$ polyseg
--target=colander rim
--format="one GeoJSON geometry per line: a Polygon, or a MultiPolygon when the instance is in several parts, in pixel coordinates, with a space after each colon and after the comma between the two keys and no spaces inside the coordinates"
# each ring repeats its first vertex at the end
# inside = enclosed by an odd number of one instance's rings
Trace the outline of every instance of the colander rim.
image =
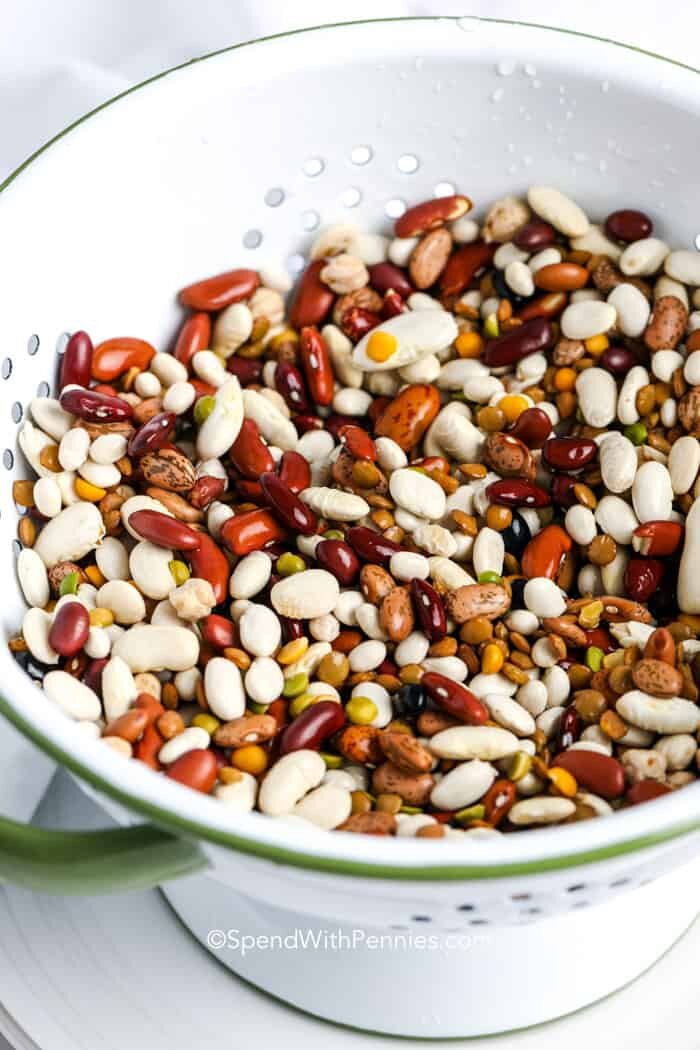
{"type": "MultiPolygon", "coordinates": [[[[0,712],[37,746],[95,789],[175,834],[300,868],[354,876],[435,881],[494,878],[542,873],[604,861],[662,844],[700,829],[700,807],[686,806],[686,813],[696,811],[698,815],[663,827],[664,820],[679,808],[679,798],[700,797],[700,783],[614,817],[615,835],[606,835],[600,824],[610,828],[608,821],[585,822],[588,828],[598,829],[594,839],[613,838],[608,844],[590,845],[581,833],[583,825],[530,831],[526,836],[507,836],[523,857],[516,861],[479,862],[478,853],[494,853],[497,841],[473,843],[431,843],[423,840],[416,851],[414,840],[362,843],[363,836],[310,835],[304,850],[268,841],[270,829],[276,829],[274,838],[292,842],[285,828],[259,814],[246,815],[244,832],[216,827],[202,816],[196,820],[182,814],[181,808],[221,808],[215,800],[197,796],[195,806],[177,804],[195,793],[161,777],[155,780],[146,768],[136,770],[135,782],[144,781],[144,790],[130,790],[121,783],[125,765],[119,756],[84,746],[87,742],[70,740],[65,728],[74,728],[56,712],[53,736],[43,731],[0,693],[0,712]],[[555,833],[565,852],[543,850],[555,833]],[[145,796],[164,795],[166,800],[155,802],[145,796]],[[640,820],[640,809],[647,815],[640,820]]],[[[224,47],[170,67],[122,91],[74,120],[31,154],[0,183],[0,195],[51,146],[113,104],[171,74],[236,51],[312,33],[356,27],[406,23],[458,23],[463,16],[430,15],[356,20],[295,29],[224,47]]],[[[474,17],[477,23],[550,32],[620,48],[697,75],[700,69],[648,50],[602,36],[535,22],[487,17],[474,17]]],[[[17,692],[27,684],[27,677],[8,653],[10,681],[17,680],[17,692]]],[[[39,686],[30,686],[40,696],[39,686]]]]}

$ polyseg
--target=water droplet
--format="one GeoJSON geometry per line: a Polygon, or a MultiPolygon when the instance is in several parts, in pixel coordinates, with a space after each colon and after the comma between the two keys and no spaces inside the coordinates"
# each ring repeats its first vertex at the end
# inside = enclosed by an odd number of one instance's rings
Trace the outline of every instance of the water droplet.
{"type": "Polygon", "coordinates": [[[696,249],[696,250],[700,251],[700,233],[698,234],[697,234],[694,241],[694,245],[696,249]]]}
{"type": "Polygon", "coordinates": [[[305,268],[305,260],[302,254],[296,253],[290,256],[287,260],[287,267],[292,274],[298,274],[305,268]]]}
{"type": "Polygon", "coordinates": [[[435,185],[434,190],[434,196],[438,198],[451,196],[455,194],[456,190],[454,184],[444,181],[435,185]]]}
{"type": "Polygon", "coordinates": [[[542,81],[538,79],[534,79],[533,81],[532,79],[531,85],[533,89],[540,89],[542,86],[542,81]]]}
{"type": "Polygon", "coordinates": [[[422,57],[417,57],[414,62],[414,66],[417,71],[421,71],[423,68],[426,60],[422,57]]]}
{"type": "Polygon", "coordinates": [[[243,235],[242,242],[245,248],[252,250],[257,248],[262,242],[263,236],[260,230],[256,229],[250,229],[243,235]]]}
{"type": "Polygon", "coordinates": [[[341,203],[348,208],[354,208],[362,201],[362,192],[356,187],[350,187],[342,192],[340,196],[341,203]]]}
{"type": "Polygon", "coordinates": [[[516,173],[518,169],[518,165],[514,163],[508,166],[507,172],[510,176],[516,173]]]}
{"type": "Polygon", "coordinates": [[[457,19],[457,27],[462,31],[470,33],[474,32],[479,28],[480,22],[479,18],[472,16],[465,16],[457,19]]]}
{"type": "Polygon", "coordinates": [[[499,61],[496,67],[496,71],[499,76],[506,77],[511,76],[515,71],[516,65],[512,60],[503,60],[499,61]]]}
{"type": "Polygon", "coordinates": [[[560,85],[559,88],[559,93],[562,95],[566,94],[566,90],[567,90],[565,85],[560,85]]]}
{"type": "Polygon", "coordinates": [[[404,154],[398,158],[397,166],[402,173],[411,174],[417,171],[420,162],[416,156],[412,154],[404,154]]]}
{"type": "Polygon", "coordinates": [[[582,152],[577,151],[572,154],[572,160],[576,163],[584,163],[586,159],[586,154],[582,152]]]}
{"type": "Polygon", "coordinates": [[[506,147],[507,151],[510,153],[514,153],[516,148],[514,143],[508,143],[506,147]]]}
{"type": "Polygon", "coordinates": [[[406,211],[406,204],[402,199],[394,198],[386,202],[385,207],[385,213],[390,218],[398,218],[406,211]]]}
{"type": "Polygon", "coordinates": [[[371,147],[364,145],[360,145],[352,148],[351,153],[351,160],[353,164],[360,166],[367,164],[372,159],[373,153],[371,147]]]}
{"type": "Polygon", "coordinates": [[[524,74],[529,77],[535,77],[537,74],[537,70],[535,66],[530,63],[526,63],[523,68],[524,74]]]}
{"type": "Polygon", "coordinates": [[[320,215],[314,210],[305,210],[301,216],[301,221],[302,227],[305,231],[310,232],[316,229],[320,222],[320,215]]]}
{"type": "Polygon", "coordinates": [[[270,188],[265,195],[265,203],[270,207],[278,207],[283,203],[285,196],[284,191],[278,187],[270,188]]]}
{"type": "Polygon", "coordinates": [[[533,165],[534,161],[533,157],[530,155],[525,155],[523,158],[523,162],[524,166],[528,167],[533,165]]]}
{"type": "Polygon", "coordinates": [[[491,101],[497,103],[502,99],[504,95],[504,91],[501,87],[493,91],[490,96],[491,101]]]}
{"type": "Polygon", "coordinates": [[[321,174],[325,167],[325,163],[323,159],[319,157],[311,157],[305,161],[302,167],[303,173],[310,177],[315,177],[321,174]]]}
{"type": "Polygon", "coordinates": [[[598,165],[599,171],[603,174],[607,172],[608,168],[608,164],[605,159],[601,159],[598,165]]]}
{"type": "Polygon", "coordinates": [[[610,83],[607,79],[601,83],[601,91],[605,93],[609,91],[610,87],[610,83]]]}

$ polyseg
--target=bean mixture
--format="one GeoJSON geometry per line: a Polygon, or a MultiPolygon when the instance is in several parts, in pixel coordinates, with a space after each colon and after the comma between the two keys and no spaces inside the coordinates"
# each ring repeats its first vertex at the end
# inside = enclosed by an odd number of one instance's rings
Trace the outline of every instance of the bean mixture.
{"type": "Polygon", "coordinates": [[[21,545],[16,568],[28,609],[10,649],[53,704],[98,742],[240,812],[252,810],[329,830],[433,838],[482,836],[590,819],[664,795],[697,779],[700,719],[700,488],[700,252],[669,248],[642,211],[620,209],[595,226],[578,205],[554,188],[531,187],[525,199],[505,196],[476,221],[466,195],[420,202],[397,219],[392,238],[337,224],[319,234],[295,293],[281,268],[235,270],[193,283],[178,294],[186,315],[171,353],[129,336],[93,344],[87,332],[74,332],[61,359],[57,396],[34,398],[18,442],[37,479],[14,482],[21,545]]]}

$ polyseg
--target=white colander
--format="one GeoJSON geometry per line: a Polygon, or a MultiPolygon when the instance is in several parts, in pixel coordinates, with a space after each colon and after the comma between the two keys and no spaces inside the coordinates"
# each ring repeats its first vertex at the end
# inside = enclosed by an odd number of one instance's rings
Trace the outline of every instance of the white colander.
{"type": "MultiPolygon", "coordinates": [[[[559,186],[597,218],[618,207],[639,207],[653,214],[660,237],[690,248],[700,227],[697,157],[700,80],[696,71],[610,42],[541,27],[476,19],[409,19],[320,28],[230,49],[156,78],[69,128],[0,187],[1,399],[0,567],[5,583],[1,615],[5,637],[15,634],[24,610],[15,581],[16,515],[10,484],[29,473],[17,450],[17,430],[34,394],[48,391],[67,332],[84,327],[97,339],[134,334],[167,348],[180,319],[173,292],[196,278],[236,266],[281,261],[297,272],[317,226],[340,219],[387,230],[405,204],[459,188],[481,205],[537,182],[559,186]]],[[[567,1012],[624,984],[656,959],[694,918],[696,896],[687,891],[687,865],[700,841],[700,785],[606,819],[480,841],[383,840],[299,829],[255,814],[241,816],[87,740],[45,700],[3,648],[1,709],[15,725],[96,789],[108,811],[126,826],[148,818],[155,824],[96,835],[52,836],[0,821],[0,874],[59,891],[112,888],[161,881],[208,865],[207,871],[168,885],[166,893],[183,920],[235,971],[303,1009],[349,1024],[398,1034],[432,1036],[479,1034],[527,1025],[567,1012]],[[241,950],[241,935],[290,934],[317,929],[319,947],[241,950]],[[354,929],[398,938],[375,949],[354,929]]]]}

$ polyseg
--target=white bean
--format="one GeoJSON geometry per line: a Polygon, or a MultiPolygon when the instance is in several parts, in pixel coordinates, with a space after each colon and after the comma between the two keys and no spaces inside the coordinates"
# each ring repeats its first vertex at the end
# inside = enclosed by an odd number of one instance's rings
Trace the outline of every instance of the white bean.
{"type": "Polygon", "coordinates": [[[526,608],[541,618],[548,617],[559,617],[565,612],[566,604],[563,594],[554,581],[544,577],[535,577],[527,581],[524,588],[523,596],[526,608]]]}
{"type": "Polygon", "coordinates": [[[633,690],[623,694],[616,702],[616,709],[624,720],[641,729],[662,734],[695,733],[700,726],[700,709],[691,701],[679,697],[661,698],[654,697],[640,690],[633,690]]]}
{"type": "Polygon", "coordinates": [[[263,605],[257,604],[251,604],[238,622],[238,626],[241,644],[246,651],[255,656],[271,656],[279,647],[281,639],[281,625],[279,619],[272,610],[263,605]]]}
{"type": "Polygon", "coordinates": [[[331,520],[338,521],[357,521],[369,514],[370,508],[368,503],[361,497],[355,494],[328,487],[319,487],[313,486],[302,491],[299,497],[317,514],[331,520]]]}
{"type": "Polygon", "coordinates": [[[371,640],[361,643],[349,652],[349,661],[351,670],[355,673],[360,672],[364,672],[372,670],[379,666],[386,657],[386,646],[383,642],[375,640],[371,640]]]}
{"type": "Polygon", "coordinates": [[[572,200],[555,188],[536,186],[529,189],[527,195],[527,199],[530,206],[539,216],[548,222],[561,233],[569,237],[581,237],[589,231],[590,223],[582,209],[572,200]]]}
{"type": "Polygon", "coordinates": [[[49,634],[52,622],[52,616],[39,607],[29,608],[25,613],[22,624],[22,636],[32,656],[41,663],[50,665],[58,663],[58,655],[49,643],[49,634]]]}
{"type": "Polygon", "coordinates": [[[114,719],[126,713],[138,696],[138,690],[131,669],[123,659],[117,655],[113,655],[104,667],[101,676],[101,684],[102,698],[105,714],[108,720],[114,719]]]}
{"type": "Polygon", "coordinates": [[[676,440],[672,445],[668,460],[668,469],[670,476],[673,493],[678,494],[683,494],[689,491],[695,480],[700,469],[700,444],[695,436],[685,435],[676,440]]]}
{"type": "Polygon", "coordinates": [[[158,600],[166,598],[176,585],[170,569],[170,563],[175,556],[172,551],[145,540],[140,540],[131,551],[129,558],[129,563],[131,576],[142,593],[151,598],[158,600]]]}
{"type": "Polygon", "coordinates": [[[170,765],[187,753],[193,750],[204,750],[209,747],[210,739],[210,734],[202,728],[197,726],[190,726],[163,744],[158,753],[158,759],[164,765],[170,765]]]}
{"type": "Polygon", "coordinates": [[[622,253],[619,262],[619,267],[623,274],[631,276],[649,276],[656,273],[660,269],[669,253],[669,246],[658,238],[649,237],[628,244],[622,253]]]}
{"type": "Polygon", "coordinates": [[[627,374],[620,390],[617,405],[617,414],[619,421],[628,426],[638,421],[640,417],[636,405],[637,396],[640,390],[650,382],[649,374],[643,366],[633,366],[627,374]]]}
{"type": "Polygon", "coordinates": [[[686,613],[700,613],[700,501],[696,500],[691,507],[686,519],[683,551],[679,567],[677,593],[679,609],[686,613]]]}
{"type": "Polygon", "coordinates": [[[498,694],[488,694],[483,700],[493,720],[505,729],[510,731],[519,737],[527,737],[533,734],[536,728],[533,716],[520,702],[518,692],[518,700],[498,694]]]}
{"type": "Polygon", "coordinates": [[[37,538],[34,549],[42,559],[47,568],[51,568],[61,561],[78,561],[91,551],[97,547],[105,533],[105,529],[100,512],[93,503],[80,502],[67,507],[44,525],[37,538]]]}
{"type": "Polygon", "coordinates": [[[439,732],[429,739],[428,748],[438,758],[461,760],[478,758],[487,761],[499,759],[512,754],[519,749],[519,742],[517,737],[509,731],[501,728],[488,726],[455,726],[439,732]]]}
{"type": "Polygon", "coordinates": [[[126,547],[120,540],[113,536],[106,536],[95,552],[97,566],[106,580],[127,580],[129,576],[129,556],[126,547]]]}
{"type": "Polygon", "coordinates": [[[227,721],[240,717],[244,714],[246,700],[240,671],[236,665],[224,657],[217,656],[208,661],[205,668],[203,682],[205,696],[210,709],[218,718],[227,721]]]}
{"type": "Polygon", "coordinates": [[[90,446],[90,437],[87,430],[77,426],[67,431],[61,439],[58,450],[58,459],[64,470],[75,471],[87,460],[90,446]]]}
{"type": "Polygon", "coordinates": [[[487,527],[482,527],[479,532],[474,543],[472,551],[472,559],[474,571],[477,577],[485,572],[496,572],[499,576],[502,574],[505,551],[504,541],[501,533],[487,527]]]}
{"type": "Polygon", "coordinates": [[[38,511],[46,518],[53,519],[61,512],[62,500],[60,488],[54,478],[45,477],[39,479],[34,483],[33,492],[34,503],[38,511]]]}
{"type": "Polygon", "coordinates": [[[579,504],[575,504],[567,510],[564,523],[567,532],[578,545],[586,546],[591,543],[597,533],[597,529],[594,515],[590,509],[579,504]]]}
{"type": "Polygon", "coordinates": [[[292,814],[326,830],[332,830],[344,822],[350,815],[352,807],[351,795],[349,791],[333,784],[324,783],[311,791],[294,806],[292,814]]]}
{"type": "Polygon", "coordinates": [[[95,439],[90,446],[90,457],[95,463],[103,465],[109,465],[113,464],[126,455],[127,449],[127,440],[123,435],[114,433],[115,434],[104,434],[95,439]]]}
{"type": "Polygon", "coordinates": [[[181,671],[195,666],[199,657],[199,641],[194,632],[187,627],[166,625],[138,624],[125,631],[117,640],[113,648],[113,653],[123,658],[133,672],[156,671],[164,670],[181,671]]]}
{"type": "Polygon", "coordinates": [[[302,749],[282,756],[272,767],[263,781],[259,793],[258,804],[261,811],[269,815],[278,816],[292,812],[296,804],[306,793],[320,784],[326,770],[325,763],[318,753],[310,750],[302,749]]]}
{"type": "Polygon", "coordinates": [[[17,559],[17,572],[19,581],[25,600],[30,607],[36,606],[43,609],[49,601],[50,591],[47,571],[43,561],[33,548],[23,548],[20,552],[17,559]]]}
{"type": "Polygon", "coordinates": [[[106,581],[98,591],[97,600],[99,607],[107,609],[112,612],[117,623],[131,625],[141,622],[146,616],[146,608],[144,600],[139,590],[129,582],[119,579],[106,581]]]}
{"type": "Polygon", "coordinates": [[[601,428],[608,426],[616,416],[618,394],[616,384],[612,375],[605,370],[597,367],[591,367],[580,373],[575,383],[580,409],[586,422],[591,426],[601,428]]]}
{"type": "Polygon", "coordinates": [[[668,520],[671,516],[673,497],[673,492],[669,470],[662,464],[652,460],[643,464],[637,472],[632,488],[632,499],[635,512],[640,523],[655,520],[668,520]]]}
{"type": "Polygon", "coordinates": [[[333,611],[340,595],[340,589],[336,578],[329,572],[319,569],[309,569],[285,578],[274,585],[270,593],[270,600],[273,607],[279,615],[295,619],[312,619],[333,611]]]}
{"type": "Polygon", "coordinates": [[[599,461],[602,478],[606,489],[611,493],[621,493],[626,491],[631,487],[637,471],[638,461],[635,447],[629,439],[617,431],[614,431],[604,437],[599,446],[599,461]]]}
{"type": "Polygon", "coordinates": [[[570,799],[551,796],[534,796],[534,797],[518,801],[510,809],[508,815],[510,822],[518,826],[543,825],[561,822],[573,814],[576,809],[575,803],[570,799]]]}
{"type": "Polygon", "coordinates": [[[101,703],[94,691],[76,678],[61,670],[47,672],[42,683],[44,693],[69,717],[80,722],[84,721],[95,722],[101,717],[102,711],[101,703]]]}
{"type": "Polygon", "coordinates": [[[280,666],[275,660],[268,656],[259,656],[254,659],[246,673],[244,678],[246,692],[251,699],[259,703],[268,704],[280,696],[284,685],[284,676],[280,666]]]}
{"type": "Polygon", "coordinates": [[[596,520],[602,531],[612,536],[616,543],[627,545],[631,544],[634,531],[640,523],[632,508],[620,496],[610,495],[602,497],[597,506],[595,512],[596,520]]]}
{"type": "Polygon", "coordinates": [[[439,809],[450,810],[458,810],[474,803],[484,796],[496,778],[497,772],[491,764],[474,758],[455,767],[439,780],[433,788],[430,797],[431,803],[439,809]]]}
{"type": "Polygon", "coordinates": [[[677,250],[672,252],[665,258],[664,269],[666,274],[673,279],[683,284],[695,287],[700,286],[700,252],[688,250],[677,250]]]}

